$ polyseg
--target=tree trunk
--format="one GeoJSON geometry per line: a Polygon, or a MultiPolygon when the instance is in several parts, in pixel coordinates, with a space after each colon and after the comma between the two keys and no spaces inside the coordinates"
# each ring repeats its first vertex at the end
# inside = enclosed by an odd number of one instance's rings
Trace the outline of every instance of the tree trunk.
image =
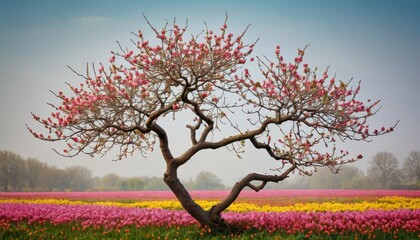
{"type": "Polygon", "coordinates": [[[180,179],[168,179],[167,177],[163,177],[165,182],[178,199],[185,210],[200,223],[201,226],[207,226],[211,228],[219,228],[219,223],[211,220],[209,212],[206,211],[193,200],[188,192],[179,180],[180,179]]]}
{"type": "Polygon", "coordinates": [[[222,231],[228,231],[230,228],[226,222],[221,218],[220,214],[216,217],[212,216],[211,211],[206,211],[194,201],[189,193],[180,181],[177,176],[177,167],[173,166],[168,166],[167,172],[164,175],[163,179],[167,185],[175,195],[180,202],[183,208],[194,218],[199,222],[202,227],[208,227],[215,230],[222,231]]]}
{"type": "Polygon", "coordinates": [[[179,180],[177,176],[177,169],[178,167],[169,163],[163,179],[168,186],[178,199],[185,210],[194,218],[199,222],[202,227],[208,227],[217,231],[227,232],[225,231],[238,233],[241,229],[239,229],[226,223],[221,216],[221,213],[233,203],[245,187],[249,187],[257,192],[262,189],[263,189],[267,182],[278,182],[283,180],[288,177],[288,174],[294,170],[295,165],[288,169],[280,175],[265,175],[253,173],[248,175],[243,179],[235,184],[230,193],[226,198],[214,206],[208,211],[206,211],[193,200],[188,192],[179,180]],[[261,181],[261,185],[257,186],[251,184],[251,181],[261,181]]]}

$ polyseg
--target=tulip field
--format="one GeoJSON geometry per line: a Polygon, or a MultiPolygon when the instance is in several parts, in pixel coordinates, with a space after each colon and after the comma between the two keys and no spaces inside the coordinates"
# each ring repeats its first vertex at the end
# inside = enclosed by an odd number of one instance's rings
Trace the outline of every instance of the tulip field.
{"type": "MultiPolygon", "coordinates": [[[[216,233],[206,228],[201,228],[196,221],[184,211],[171,192],[161,191],[126,192],[41,192],[19,193],[0,193],[0,239],[177,239],[420,239],[420,191],[378,190],[264,190],[257,193],[253,191],[243,191],[236,202],[229,207],[223,216],[226,221],[244,230],[240,233],[216,233]]],[[[208,209],[220,199],[227,195],[228,191],[192,191],[191,195],[204,209],[208,209]]]]}

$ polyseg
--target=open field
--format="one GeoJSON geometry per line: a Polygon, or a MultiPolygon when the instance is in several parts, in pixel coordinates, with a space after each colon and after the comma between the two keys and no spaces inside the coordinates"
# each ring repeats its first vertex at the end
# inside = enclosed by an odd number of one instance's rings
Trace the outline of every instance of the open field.
{"type": "MultiPolygon", "coordinates": [[[[0,239],[45,239],[49,238],[68,239],[226,239],[420,239],[420,191],[403,191],[327,190],[282,190],[274,191],[266,190],[259,193],[248,191],[242,192],[237,202],[233,204],[223,216],[229,222],[246,230],[241,235],[214,233],[207,229],[200,228],[195,220],[184,211],[171,192],[96,192],[0,193],[0,239]]],[[[227,191],[192,191],[192,195],[204,209],[208,209],[219,199],[226,195],[227,191]]]]}

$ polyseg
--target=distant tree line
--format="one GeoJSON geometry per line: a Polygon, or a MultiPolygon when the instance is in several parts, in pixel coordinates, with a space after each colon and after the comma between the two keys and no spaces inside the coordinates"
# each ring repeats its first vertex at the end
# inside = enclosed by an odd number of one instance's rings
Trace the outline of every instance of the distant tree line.
{"type": "MultiPolygon", "coordinates": [[[[114,173],[108,174],[102,177],[93,176],[91,170],[83,166],[72,166],[61,169],[47,164],[33,158],[29,158],[25,159],[21,156],[13,152],[2,150],[0,153],[0,191],[127,191],[150,190],[169,190],[167,186],[163,181],[161,177],[122,177],[114,173]]],[[[186,186],[190,189],[196,189],[213,190],[225,188],[220,178],[209,172],[203,171],[197,174],[195,180],[191,179],[186,182],[186,186]]]]}
{"type": "Polygon", "coordinates": [[[343,166],[342,170],[338,174],[334,174],[326,168],[320,169],[310,177],[295,177],[289,180],[284,181],[284,184],[271,184],[268,188],[275,189],[420,189],[420,151],[412,151],[401,164],[395,155],[389,152],[379,152],[372,157],[368,162],[368,167],[366,171],[360,169],[354,166],[350,165],[343,166]]]}
{"type": "MultiPolygon", "coordinates": [[[[110,173],[102,177],[93,176],[91,170],[83,166],[72,166],[61,169],[47,164],[33,158],[24,158],[13,152],[2,150],[0,154],[0,191],[128,191],[151,190],[169,190],[161,177],[123,177],[114,173],[110,173]]],[[[354,166],[348,165],[343,167],[339,174],[334,174],[327,169],[321,168],[311,177],[294,177],[277,184],[271,184],[267,188],[276,189],[393,189],[420,189],[420,151],[412,151],[401,164],[393,153],[385,152],[380,152],[374,155],[372,159],[368,161],[369,166],[366,172],[354,166]]],[[[225,188],[220,178],[211,172],[200,171],[195,178],[183,182],[186,188],[192,190],[216,190],[225,188]]]]}

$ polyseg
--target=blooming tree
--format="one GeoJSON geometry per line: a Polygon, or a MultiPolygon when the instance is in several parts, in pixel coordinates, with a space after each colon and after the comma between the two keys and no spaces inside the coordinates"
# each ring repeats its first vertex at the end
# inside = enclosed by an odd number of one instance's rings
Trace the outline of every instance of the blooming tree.
{"type": "Polygon", "coordinates": [[[153,150],[157,142],[167,167],[163,179],[189,213],[203,225],[213,228],[228,228],[220,214],[233,202],[245,186],[259,192],[269,182],[280,182],[294,172],[309,176],[319,167],[327,167],[337,172],[343,164],[354,162],[363,156],[351,157],[347,151],[337,149],[335,141],[369,141],[370,137],[389,133],[394,128],[371,129],[366,121],[378,111],[378,101],[361,102],[358,98],[360,84],[339,81],[329,76],[327,70],[319,74],[304,61],[305,49],[299,49],[295,59],[287,63],[282,56],[280,46],[275,46],[273,58],[253,56],[253,49],[257,42],[245,43],[244,38],[248,28],[236,37],[227,30],[227,17],[219,31],[208,30],[207,25],[201,34],[190,36],[186,34],[188,26],[180,27],[177,23],[167,24],[159,31],[145,18],[156,39],[153,45],[141,32],[135,33],[134,50],[120,48],[120,52],[113,52],[108,65],[100,64],[83,75],[84,81],[77,86],[69,83],[70,93],[52,92],[60,101],[56,104],[50,104],[54,109],[50,117],[42,118],[33,113],[33,118],[46,128],[46,132],[42,133],[28,127],[29,131],[37,138],[47,141],[63,141],[67,143],[66,148],[57,152],[62,155],[71,157],[80,153],[104,155],[113,147],[119,150],[118,158],[122,159],[136,152],[144,154],[153,150]],[[201,151],[226,147],[241,155],[245,142],[263,151],[276,162],[278,167],[270,174],[251,173],[235,184],[229,195],[208,211],[204,211],[191,197],[178,178],[177,170],[201,151]],[[190,134],[190,146],[176,157],[169,146],[170,139],[161,122],[169,117],[175,118],[181,112],[187,112],[191,117],[191,121],[186,123],[186,129],[190,134]],[[256,71],[246,67],[254,65],[256,71]]]}

